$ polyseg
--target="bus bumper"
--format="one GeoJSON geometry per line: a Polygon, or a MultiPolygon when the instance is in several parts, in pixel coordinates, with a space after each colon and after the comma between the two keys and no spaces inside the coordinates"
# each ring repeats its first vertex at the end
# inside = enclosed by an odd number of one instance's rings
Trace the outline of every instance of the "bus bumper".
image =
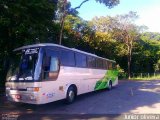
{"type": "Polygon", "coordinates": [[[6,90],[6,96],[9,101],[16,102],[26,103],[33,104],[41,104],[39,102],[39,98],[37,93],[24,93],[13,91],[9,91],[7,92],[6,90]]]}

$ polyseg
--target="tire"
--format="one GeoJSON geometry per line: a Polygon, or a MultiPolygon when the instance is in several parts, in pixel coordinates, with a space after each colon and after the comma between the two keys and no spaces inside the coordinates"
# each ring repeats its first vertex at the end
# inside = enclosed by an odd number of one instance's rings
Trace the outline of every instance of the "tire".
{"type": "Polygon", "coordinates": [[[108,90],[111,90],[113,86],[112,85],[112,81],[110,79],[108,86],[108,90]]]}
{"type": "Polygon", "coordinates": [[[76,97],[76,92],[74,91],[76,91],[73,87],[69,87],[67,91],[66,100],[67,103],[70,104],[74,102],[76,97]]]}

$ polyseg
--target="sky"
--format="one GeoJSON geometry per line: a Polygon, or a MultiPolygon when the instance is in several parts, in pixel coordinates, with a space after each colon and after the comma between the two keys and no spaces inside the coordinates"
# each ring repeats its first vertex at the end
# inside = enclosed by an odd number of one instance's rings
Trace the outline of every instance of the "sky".
{"type": "MultiPolygon", "coordinates": [[[[128,11],[133,11],[138,13],[136,14],[140,17],[135,21],[137,25],[145,25],[148,27],[148,31],[153,32],[160,32],[160,0],[120,0],[120,4],[111,9],[109,9],[104,5],[96,2],[96,0],[89,0],[89,1],[83,4],[80,9],[77,9],[79,13],[79,16],[86,20],[90,20],[94,17],[97,16],[114,16],[120,14],[126,14],[130,12],[128,11]]],[[[79,6],[79,4],[84,0],[68,0],[71,2],[72,8],[79,6]]]]}

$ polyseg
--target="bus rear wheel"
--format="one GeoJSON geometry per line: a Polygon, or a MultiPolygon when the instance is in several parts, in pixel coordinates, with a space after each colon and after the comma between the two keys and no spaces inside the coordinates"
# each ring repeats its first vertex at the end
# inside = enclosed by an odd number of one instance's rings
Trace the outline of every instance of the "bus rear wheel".
{"type": "Polygon", "coordinates": [[[74,91],[76,91],[73,87],[69,87],[68,91],[67,89],[66,101],[68,104],[73,103],[76,97],[76,92],[74,91]]]}
{"type": "Polygon", "coordinates": [[[112,88],[112,81],[110,79],[108,86],[108,90],[111,90],[112,88]]]}

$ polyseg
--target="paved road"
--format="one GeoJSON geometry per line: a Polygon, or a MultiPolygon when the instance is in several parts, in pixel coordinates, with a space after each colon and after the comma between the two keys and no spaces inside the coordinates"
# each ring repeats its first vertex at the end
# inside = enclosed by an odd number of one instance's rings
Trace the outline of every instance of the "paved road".
{"type": "Polygon", "coordinates": [[[56,118],[59,118],[59,114],[61,114],[61,118],[64,115],[72,115],[72,116],[76,115],[76,116],[72,118],[74,119],[79,115],[84,115],[88,114],[90,115],[88,119],[92,118],[103,119],[105,120],[105,115],[107,114],[111,114],[110,118],[113,118],[124,117],[120,115],[123,115],[127,113],[148,114],[154,113],[160,114],[160,80],[156,80],[154,81],[120,81],[118,86],[114,88],[110,91],[104,90],[90,93],[82,95],[77,97],[76,101],[72,104],[68,105],[63,103],[65,102],[63,101],[59,101],[43,105],[37,106],[25,104],[14,104],[7,101],[5,97],[0,96],[0,113],[4,115],[5,113],[10,114],[19,114],[23,116],[27,115],[27,117],[22,117],[27,119],[31,112],[31,114],[35,114],[35,116],[30,116],[29,118],[35,119],[34,117],[40,116],[38,117],[40,118],[47,119],[49,120],[51,118],[46,115],[54,116],[57,115],[56,118]]]}

